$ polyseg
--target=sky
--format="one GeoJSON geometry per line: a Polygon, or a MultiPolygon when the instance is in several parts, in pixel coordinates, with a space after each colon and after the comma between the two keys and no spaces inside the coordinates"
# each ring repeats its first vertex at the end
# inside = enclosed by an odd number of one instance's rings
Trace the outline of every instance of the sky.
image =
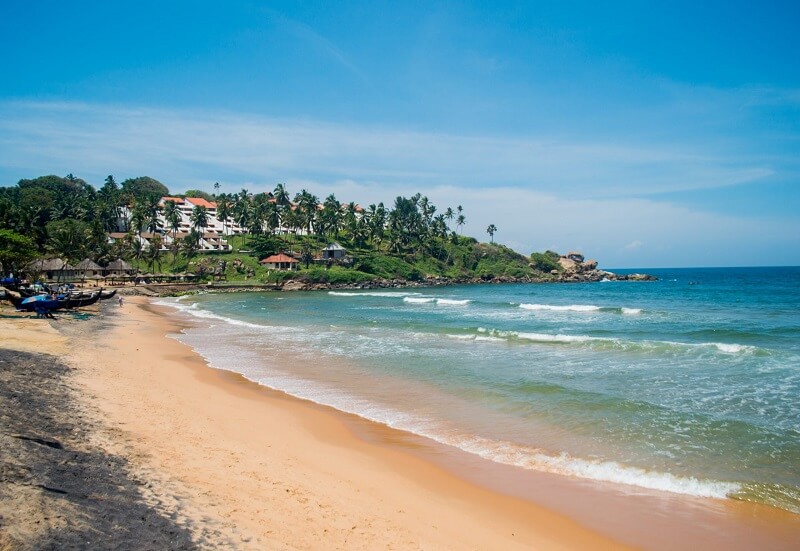
{"type": "Polygon", "coordinates": [[[393,204],[396,196],[426,195],[441,211],[462,204],[467,222],[462,231],[486,242],[488,224],[496,225],[495,240],[521,252],[578,250],[607,268],[702,266],[800,265],[800,2],[533,2],[242,1],[26,2],[13,0],[0,4],[0,187],[45,174],[75,174],[98,188],[109,173],[118,181],[148,174],[177,194],[190,189],[261,192],[283,182],[292,194],[306,189],[323,198],[332,193],[342,202],[393,204]]]}

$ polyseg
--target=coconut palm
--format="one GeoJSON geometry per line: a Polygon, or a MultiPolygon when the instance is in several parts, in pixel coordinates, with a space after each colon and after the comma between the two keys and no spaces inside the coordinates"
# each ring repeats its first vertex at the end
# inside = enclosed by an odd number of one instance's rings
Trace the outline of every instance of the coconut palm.
{"type": "Polygon", "coordinates": [[[147,256],[150,266],[151,272],[155,272],[154,267],[156,264],[158,267],[158,271],[161,272],[161,260],[163,241],[161,235],[154,235],[150,240],[150,246],[147,252],[147,256]]]}
{"type": "Polygon", "coordinates": [[[150,233],[156,233],[162,225],[162,222],[160,216],[162,209],[159,204],[160,202],[160,198],[153,196],[143,203],[143,223],[150,233]]]}
{"type": "Polygon", "coordinates": [[[295,201],[302,214],[305,229],[307,234],[310,235],[312,230],[312,225],[316,218],[319,201],[318,197],[303,189],[300,194],[295,197],[295,201]]]}
{"type": "Polygon", "coordinates": [[[466,220],[465,216],[463,214],[459,214],[457,218],[456,219],[456,224],[459,228],[461,234],[463,235],[463,225],[465,224],[466,220]]]}
{"type": "Polygon", "coordinates": [[[232,208],[233,216],[234,221],[237,223],[245,234],[245,244],[246,242],[246,234],[249,230],[251,222],[251,200],[246,190],[243,189],[237,196],[232,208]]]}
{"type": "Polygon", "coordinates": [[[181,221],[182,219],[180,211],[177,205],[174,201],[166,201],[163,210],[163,215],[168,229],[173,232],[173,240],[174,240],[180,227],[181,221]]]}
{"type": "Polygon", "coordinates": [[[186,237],[181,240],[181,248],[187,258],[187,263],[194,256],[199,248],[199,243],[201,236],[196,230],[192,229],[186,237]]]}
{"type": "Polygon", "coordinates": [[[220,194],[217,199],[217,218],[223,223],[223,235],[227,235],[227,223],[230,219],[231,213],[231,200],[227,194],[220,194]]]}
{"type": "Polygon", "coordinates": [[[493,237],[494,233],[498,230],[494,224],[490,224],[487,228],[487,232],[490,236],[490,242],[493,243],[493,237]]]}
{"type": "Polygon", "coordinates": [[[289,194],[285,188],[285,184],[279,183],[276,187],[274,191],[274,197],[277,205],[281,207],[288,207],[291,203],[289,194]]]}
{"type": "Polygon", "coordinates": [[[196,205],[193,209],[191,215],[190,220],[194,229],[199,230],[202,234],[202,229],[208,226],[209,219],[207,209],[204,205],[196,205]]]}

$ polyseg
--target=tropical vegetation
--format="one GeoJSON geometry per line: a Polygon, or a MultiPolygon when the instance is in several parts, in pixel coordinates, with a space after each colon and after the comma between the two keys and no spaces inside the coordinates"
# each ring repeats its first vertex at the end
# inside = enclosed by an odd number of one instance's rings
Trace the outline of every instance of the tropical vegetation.
{"type": "Polygon", "coordinates": [[[109,175],[98,189],[72,174],[62,177],[52,175],[20,180],[16,186],[0,187],[0,262],[5,272],[17,270],[35,256],[57,256],[71,263],[89,258],[102,265],[121,257],[143,271],[194,271],[234,280],[279,281],[290,277],[307,281],[338,283],[356,283],[376,278],[416,280],[433,277],[466,278],[507,278],[548,277],[551,270],[561,268],[546,254],[529,258],[493,241],[498,228],[492,223],[487,229],[491,243],[482,243],[462,233],[468,219],[461,205],[440,210],[421,194],[396,198],[390,207],[378,202],[363,208],[353,202],[340,202],[333,193],[322,199],[304,189],[293,196],[282,182],[269,193],[219,193],[219,184],[214,184],[214,194],[195,189],[171,196],[168,187],[147,175],[118,182],[109,175]],[[165,197],[197,197],[216,203],[216,217],[226,229],[236,223],[245,233],[227,238],[232,250],[200,253],[199,244],[210,215],[207,207],[198,204],[191,213],[191,230],[178,240],[181,218],[174,202],[161,200],[165,197]],[[266,270],[257,261],[276,252],[289,254],[300,260],[300,271],[292,274],[266,270]],[[317,258],[321,249],[335,240],[347,250],[346,262],[320,263],[317,258]],[[108,233],[125,233],[125,239],[108,240],[108,233]],[[138,237],[147,232],[149,247],[138,237]]]}

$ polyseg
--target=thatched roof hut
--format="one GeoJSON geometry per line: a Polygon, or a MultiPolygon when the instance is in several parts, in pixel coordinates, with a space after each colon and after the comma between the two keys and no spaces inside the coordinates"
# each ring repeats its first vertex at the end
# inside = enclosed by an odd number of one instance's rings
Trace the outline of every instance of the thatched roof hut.
{"type": "Polygon", "coordinates": [[[119,275],[129,275],[133,273],[133,266],[121,259],[117,259],[109,263],[105,268],[106,275],[110,275],[114,276],[119,275]]]}
{"type": "Polygon", "coordinates": [[[77,264],[74,269],[76,270],[78,277],[89,277],[99,275],[103,272],[103,268],[88,258],[86,258],[77,264]]]}
{"type": "Polygon", "coordinates": [[[62,279],[73,277],[75,273],[74,268],[62,259],[57,257],[55,258],[43,258],[32,261],[25,266],[24,272],[34,277],[42,277],[48,280],[64,280],[62,279]]]}

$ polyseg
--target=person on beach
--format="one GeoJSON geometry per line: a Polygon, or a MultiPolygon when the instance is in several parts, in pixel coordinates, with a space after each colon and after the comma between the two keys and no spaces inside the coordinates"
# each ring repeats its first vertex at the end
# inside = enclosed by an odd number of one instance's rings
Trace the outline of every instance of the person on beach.
{"type": "Polygon", "coordinates": [[[122,307],[124,303],[123,297],[121,296],[119,296],[118,299],[118,303],[120,307],[122,307]]]}

